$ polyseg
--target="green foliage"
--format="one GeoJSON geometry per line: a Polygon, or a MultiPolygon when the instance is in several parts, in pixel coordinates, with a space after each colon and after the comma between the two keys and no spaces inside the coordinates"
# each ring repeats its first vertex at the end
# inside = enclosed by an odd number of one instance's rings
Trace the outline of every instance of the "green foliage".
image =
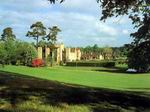
{"type": "Polygon", "coordinates": [[[128,57],[129,59],[129,66],[130,68],[134,68],[135,69],[139,71],[137,72],[148,72],[150,69],[150,41],[146,41],[148,42],[144,42],[137,46],[132,49],[132,52],[131,50],[128,57]]]}
{"type": "Polygon", "coordinates": [[[30,28],[32,31],[28,31],[26,35],[27,36],[29,37],[33,37],[36,41],[36,45],[38,45],[39,39],[39,37],[45,38],[44,37],[46,34],[46,28],[44,26],[42,22],[37,22],[34,24],[32,24],[30,28]]]}
{"type": "Polygon", "coordinates": [[[132,50],[132,45],[130,44],[125,44],[124,46],[120,47],[120,53],[121,57],[127,57],[128,56],[128,52],[129,52],[131,48],[132,50]]]}
{"type": "Polygon", "coordinates": [[[112,48],[112,57],[113,59],[117,59],[121,57],[121,53],[120,48],[112,48]]]}
{"type": "Polygon", "coordinates": [[[35,47],[30,44],[26,42],[22,42],[18,41],[20,42],[16,42],[16,48],[17,46],[16,51],[16,55],[17,59],[20,63],[21,64],[30,66],[32,61],[32,59],[36,58],[37,54],[35,47]]]}
{"type": "Polygon", "coordinates": [[[16,58],[15,55],[15,49],[16,51],[15,42],[16,37],[13,33],[12,28],[8,27],[4,29],[2,34],[1,37],[1,63],[6,64],[14,63],[16,58]]]}
{"type": "Polygon", "coordinates": [[[111,61],[103,61],[99,62],[89,61],[83,61],[81,62],[66,62],[66,66],[83,66],[87,67],[85,66],[96,67],[115,67],[115,62],[111,61]]]}
{"type": "Polygon", "coordinates": [[[97,54],[102,52],[101,48],[96,44],[92,46],[86,46],[85,48],[81,48],[81,51],[85,53],[91,53],[92,52],[97,54]]]}
{"type": "Polygon", "coordinates": [[[0,44],[0,63],[3,64],[10,64],[17,65],[15,64],[22,65],[31,65],[31,63],[32,59],[36,57],[37,56],[35,47],[32,45],[26,42],[16,41],[10,40],[6,40],[8,41],[1,41],[0,44]]]}
{"type": "Polygon", "coordinates": [[[118,64],[121,65],[119,64],[123,65],[127,65],[128,63],[127,59],[126,58],[124,59],[119,59],[115,60],[117,65],[118,64]]]}
{"type": "Polygon", "coordinates": [[[2,35],[1,34],[1,39],[2,41],[15,40],[16,37],[13,33],[12,28],[8,27],[4,29],[2,35]]]}
{"type": "Polygon", "coordinates": [[[42,40],[40,42],[39,40],[38,46],[43,47],[47,46],[47,42],[42,40]]]}
{"type": "Polygon", "coordinates": [[[6,58],[7,56],[4,43],[2,42],[0,42],[0,64],[4,65],[5,63],[6,58]]]}
{"type": "Polygon", "coordinates": [[[103,52],[104,58],[105,60],[109,60],[112,59],[113,55],[113,51],[112,48],[108,47],[104,47],[103,52]]]}
{"type": "Polygon", "coordinates": [[[58,32],[62,31],[56,26],[52,26],[54,27],[49,28],[49,32],[47,36],[46,37],[49,42],[53,45],[56,44],[58,32]]]}
{"type": "Polygon", "coordinates": [[[16,45],[16,41],[10,40],[9,40],[5,42],[4,41],[6,53],[7,56],[5,62],[7,64],[16,64],[16,58],[17,60],[16,55],[16,47],[17,49],[16,45]]]}

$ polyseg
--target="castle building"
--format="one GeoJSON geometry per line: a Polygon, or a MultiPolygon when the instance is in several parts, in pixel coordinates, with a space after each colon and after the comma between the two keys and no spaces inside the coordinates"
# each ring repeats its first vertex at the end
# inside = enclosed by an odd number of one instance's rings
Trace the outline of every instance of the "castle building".
{"type": "Polygon", "coordinates": [[[56,64],[61,64],[59,63],[66,61],[64,62],[68,61],[72,61],[81,60],[81,52],[79,48],[66,48],[65,49],[64,44],[57,44],[57,45],[49,47],[45,46],[46,47],[38,47],[37,51],[38,55],[38,58],[41,59],[45,60],[49,58],[49,60],[53,57],[56,64]]]}
{"type": "Polygon", "coordinates": [[[66,61],[76,61],[79,60],[77,61],[81,60],[81,52],[79,48],[67,48],[65,49],[66,51],[66,61]]]}

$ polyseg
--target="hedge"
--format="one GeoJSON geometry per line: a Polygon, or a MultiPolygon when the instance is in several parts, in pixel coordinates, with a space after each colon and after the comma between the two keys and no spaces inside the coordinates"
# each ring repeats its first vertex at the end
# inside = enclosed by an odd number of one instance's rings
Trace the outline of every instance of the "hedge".
{"type": "Polygon", "coordinates": [[[117,59],[116,62],[118,64],[127,64],[128,63],[127,59],[117,59]]]}
{"type": "Polygon", "coordinates": [[[100,62],[66,62],[66,66],[79,66],[92,67],[115,67],[115,62],[113,61],[104,61],[100,62]]]}

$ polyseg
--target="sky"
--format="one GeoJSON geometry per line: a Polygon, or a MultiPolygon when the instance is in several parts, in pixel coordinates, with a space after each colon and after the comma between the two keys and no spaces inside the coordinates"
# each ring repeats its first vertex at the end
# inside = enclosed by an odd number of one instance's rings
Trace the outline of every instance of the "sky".
{"type": "Polygon", "coordinates": [[[62,30],[59,34],[58,37],[58,41],[59,43],[64,42],[65,46],[80,47],[84,47],[88,45],[92,45],[96,44],[101,47],[107,46],[111,46],[115,47],[121,46],[124,44],[131,43],[132,39],[130,36],[130,33],[134,32],[133,27],[130,20],[125,16],[121,16],[117,18],[111,18],[106,21],[107,22],[100,21],[100,19],[101,15],[102,17],[100,4],[96,3],[96,0],[65,0],[65,2],[61,4],[57,3],[55,4],[51,4],[46,0],[0,0],[0,34],[2,34],[3,29],[7,27],[12,27],[15,34],[17,38],[18,39],[30,42],[33,42],[34,40],[25,36],[28,30],[30,30],[30,26],[34,23],[38,21],[41,21],[47,28],[56,25],[62,30]]]}

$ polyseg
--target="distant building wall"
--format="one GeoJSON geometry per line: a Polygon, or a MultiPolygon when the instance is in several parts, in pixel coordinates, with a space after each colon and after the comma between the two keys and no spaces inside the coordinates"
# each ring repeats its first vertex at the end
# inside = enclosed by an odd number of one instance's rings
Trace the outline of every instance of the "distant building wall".
{"type": "Polygon", "coordinates": [[[76,48],[66,48],[66,61],[74,61],[82,59],[81,58],[81,53],[80,49],[76,48]]]}
{"type": "Polygon", "coordinates": [[[81,52],[79,48],[77,50],[77,60],[81,60],[81,52]]]}
{"type": "Polygon", "coordinates": [[[64,44],[60,44],[58,45],[57,46],[57,61],[58,65],[62,60],[63,62],[63,54],[64,48],[64,44]]]}
{"type": "Polygon", "coordinates": [[[63,61],[63,54],[64,48],[64,44],[61,44],[60,47],[60,61],[63,61]]]}
{"type": "Polygon", "coordinates": [[[45,50],[45,58],[49,58],[48,57],[50,54],[50,48],[46,47],[45,50]]]}
{"type": "MultiPolygon", "coordinates": [[[[60,62],[65,60],[66,61],[72,61],[81,60],[81,56],[82,56],[81,52],[79,48],[66,48],[65,49],[64,44],[60,44],[56,45],[56,46],[54,54],[54,57],[57,64],[60,64],[60,62]]],[[[38,47],[38,58],[43,59],[49,58],[47,57],[50,56],[50,48],[46,47],[41,48],[43,47],[38,47]]]]}
{"type": "Polygon", "coordinates": [[[99,56],[99,60],[104,60],[104,56],[100,54],[99,56]]]}
{"type": "Polygon", "coordinates": [[[41,59],[42,59],[42,47],[38,47],[37,51],[38,53],[38,58],[41,59]]]}

